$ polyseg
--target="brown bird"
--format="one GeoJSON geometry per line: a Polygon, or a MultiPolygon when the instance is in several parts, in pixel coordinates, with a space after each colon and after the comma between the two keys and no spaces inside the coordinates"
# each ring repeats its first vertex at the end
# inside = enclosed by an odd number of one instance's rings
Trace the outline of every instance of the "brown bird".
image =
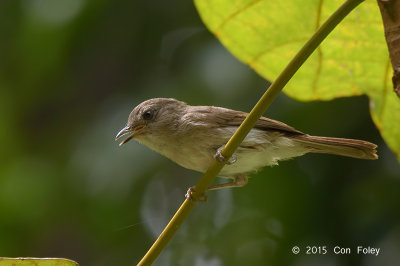
{"type": "MultiPolygon", "coordinates": [[[[243,112],[220,107],[208,106],[192,106],[172,98],[155,98],[143,102],[134,108],[130,114],[126,125],[116,136],[116,140],[125,135],[130,135],[119,144],[124,145],[128,140],[134,139],[175,162],[183,167],[204,173],[221,150],[248,114],[243,112]]],[[[222,177],[231,178],[233,182],[211,186],[208,190],[232,187],[239,187],[248,183],[247,174],[254,172],[266,166],[277,165],[279,160],[284,160],[310,153],[324,153],[363,159],[377,159],[376,149],[378,145],[361,140],[314,136],[303,133],[281,122],[264,117],[261,117],[238,148],[234,155],[220,173],[222,177]]]]}

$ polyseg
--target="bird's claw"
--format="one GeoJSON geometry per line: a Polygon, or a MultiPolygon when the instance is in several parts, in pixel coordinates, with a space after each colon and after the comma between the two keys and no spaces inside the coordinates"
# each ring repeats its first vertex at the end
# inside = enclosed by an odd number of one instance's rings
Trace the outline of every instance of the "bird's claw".
{"type": "Polygon", "coordinates": [[[219,162],[229,165],[230,165],[236,162],[237,160],[237,156],[234,154],[228,159],[223,156],[221,152],[222,152],[222,149],[226,146],[224,145],[219,148],[214,156],[214,160],[215,159],[219,162]]]}
{"type": "Polygon", "coordinates": [[[194,186],[188,189],[185,195],[185,197],[187,200],[194,201],[206,202],[207,201],[207,197],[203,191],[203,193],[199,195],[196,191],[194,186]]]}

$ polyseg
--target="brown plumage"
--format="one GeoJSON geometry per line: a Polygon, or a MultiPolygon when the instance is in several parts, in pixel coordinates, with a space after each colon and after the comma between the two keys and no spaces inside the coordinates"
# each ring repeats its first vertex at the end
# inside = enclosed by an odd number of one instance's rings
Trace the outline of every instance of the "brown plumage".
{"type": "MultiPolygon", "coordinates": [[[[265,131],[274,131],[279,132],[288,137],[309,147],[311,152],[316,153],[323,153],[351,157],[361,159],[378,159],[376,152],[377,145],[366,141],[353,139],[339,138],[329,137],[311,136],[295,129],[282,122],[264,117],[261,117],[253,128],[265,131]]],[[[221,127],[240,126],[248,114],[244,112],[218,107],[210,106],[193,106],[191,110],[195,111],[186,116],[195,122],[201,122],[202,120],[213,121],[213,127],[221,127]]]]}
{"type": "MultiPolygon", "coordinates": [[[[212,161],[216,152],[224,146],[248,114],[243,112],[220,107],[208,106],[190,106],[183,102],[169,98],[156,98],[145,101],[134,108],[130,115],[126,126],[117,134],[116,139],[127,134],[131,134],[120,145],[134,138],[136,140],[186,168],[204,173],[212,161]]],[[[265,166],[277,164],[279,160],[284,160],[310,153],[324,153],[363,159],[377,159],[376,149],[377,145],[366,141],[350,139],[313,136],[303,133],[284,123],[264,117],[261,117],[235,152],[236,162],[226,166],[221,171],[221,176],[235,179],[231,183],[214,186],[210,189],[237,186],[241,186],[247,183],[246,173],[251,173],[265,166]]]]}

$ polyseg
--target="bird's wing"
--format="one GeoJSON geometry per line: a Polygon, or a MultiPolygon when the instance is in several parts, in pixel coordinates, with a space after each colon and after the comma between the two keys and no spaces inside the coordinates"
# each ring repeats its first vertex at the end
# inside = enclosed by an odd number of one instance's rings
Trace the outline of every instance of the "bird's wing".
{"type": "MultiPolygon", "coordinates": [[[[216,127],[220,127],[239,126],[244,120],[249,113],[242,112],[220,107],[208,106],[191,106],[193,112],[190,112],[190,120],[199,122],[206,121],[213,124],[215,128],[216,127]]],[[[282,122],[271,119],[265,117],[261,117],[256,123],[254,128],[262,130],[272,130],[280,132],[285,134],[292,135],[302,135],[305,134],[282,122]]]]}

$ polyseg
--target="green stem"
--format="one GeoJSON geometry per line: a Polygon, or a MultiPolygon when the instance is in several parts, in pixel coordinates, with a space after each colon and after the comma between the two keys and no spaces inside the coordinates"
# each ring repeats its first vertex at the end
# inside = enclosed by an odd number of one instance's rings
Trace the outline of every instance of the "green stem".
{"type": "MultiPolygon", "coordinates": [[[[254,107],[250,113],[235,133],[228,142],[225,147],[221,152],[225,158],[230,158],[243,140],[253,127],[257,121],[288,82],[306,60],[335,27],[357,6],[365,0],[348,0],[331,15],[328,19],[314,34],[291,61],[271,85],[254,107]]],[[[186,199],[163,231],[153,245],[139,263],[138,265],[151,265],[168,243],[185,219],[196,203],[196,201],[186,199]]],[[[213,180],[224,166],[221,162],[214,161],[195,187],[198,196],[204,193],[213,180]]]]}

